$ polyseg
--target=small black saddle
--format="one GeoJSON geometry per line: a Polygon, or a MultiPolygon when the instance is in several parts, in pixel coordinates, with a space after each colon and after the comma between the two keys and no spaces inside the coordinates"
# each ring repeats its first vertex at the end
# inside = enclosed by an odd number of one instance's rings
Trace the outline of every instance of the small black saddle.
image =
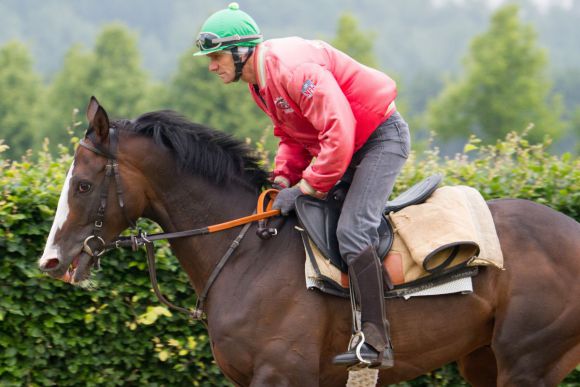
{"type": "MultiPolygon", "coordinates": [[[[348,185],[344,183],[338,183],[329,193],[326,199],[322,200],[304,194],[296,199],[296,211],[299,222],[315,245],[331,262],[335,266],[345,273],[349,270],[346,264],[342,259],[340,255],[338,241],[336,234],[337,225],[344,199],[348,190],[348,185]]],[[[437,174],[428,177],[409,188],[392,201],[387,202],[379,229],[379,244],[377,248],[377,255],[382,259],[386,256],[392,245],[394,236],[392,228],[387,218],[389,213],[398,211],[410,205],[422,203],[436,190],[442,180],[442,176],[437,174]]]]}

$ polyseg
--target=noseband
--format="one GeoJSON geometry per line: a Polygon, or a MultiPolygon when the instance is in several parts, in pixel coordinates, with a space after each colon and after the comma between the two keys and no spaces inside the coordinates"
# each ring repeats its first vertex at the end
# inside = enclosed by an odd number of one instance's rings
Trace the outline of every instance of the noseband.
{"type": "Polygon", "coordinates": [[[100,204],[96,215],[92,235],[86,238],[83,243],[83,251],[95,259],[94,266],[99,267],[100,256],[113,248],[130,247],[135,251],[141,246],[146,246],[148,269],[153,290],[160,302],[173,309],[186,314],[196,320],[204,320],[206,317],[203,309],[205,300],[213,283],[246,234],[252,222],[263,220],[280,214],[280,210],[272,210],[271,207],[278,190],[270,189],[262,192],[258,200],[257,213],[235,220],[198,229],[148,235],[139,230],[137,234],[126,237],[119,237],[108,246],[101,235],[105,218],[110,183],[115,182],[119,207],[132,230],[137,230],[136,223],[127,216],[117,159],[118,135],[115,129],[109,128],[109,149],[104,148],[91,139],[90,134],[85,137],[91,140],[92,144],[83,139],[78,144],[98,155],[107,158],[105,181],[100,194],[100,204]],[[209,277],[202,292],[198,295],[195,308],[191,310],[174,305],[163,296],[159,288],[157,280],[154,248],[153,241],[180,238],[207,234],[240,226],[244,225],[241,231],[231,244],[229,248],[216,265],[209,277]],[[93,242],[98,243],[96,247],[90,247],[93,242]],[[269,199],[269,203],[265,202],[269,199]]]}

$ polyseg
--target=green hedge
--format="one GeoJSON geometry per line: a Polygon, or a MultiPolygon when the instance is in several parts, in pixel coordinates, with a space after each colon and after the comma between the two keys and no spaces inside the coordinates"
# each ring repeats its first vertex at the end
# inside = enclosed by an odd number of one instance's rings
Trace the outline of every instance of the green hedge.
{"type": "MultiPolygon", "coordinates": [[[[117,251],[103,257],[102,269],[88,290],[70,286],[41,274],[36,263],[43,250],[66,171],[71,162],[70,153],[63,147],[59,158],[52,158],[46,149],[38,154],[34,163],[26,160],[10,163],[3,159],[0,149],[0,220],[0,285],[2,292],[0,299],[0,386],[140,385],[159,386],[202,385],[213,386],[228,385],[213,361],[205,328],[161,307],[151,291],[143,252],[117,251]]],[[[509,197],[525,197],[544,203],[580,220],[580,160],[567,155],[553,156],[546,152],[547,144],[532,146],[519,136],[512,135],[494,146],[479,148],[475,138],[466,147],[466,153],[451,159],[441,158],[436,150],[428,151],[422,161],[412,156],[397,185],[398,192],[431,173],[444,173],[446,184],[467,184],[479,189],[486,198],[509,197]]],[[[194,305],[195,299],[184,274],[166,246],[158,250],[159,279],[164,292],[179,305],[194,305]]],[[[401,385],[457,385],[463,383],[452,365],[401,385]]],[[[580,368],[576,368],[563,385],[578,385],[580,381],[580,368]]]]}

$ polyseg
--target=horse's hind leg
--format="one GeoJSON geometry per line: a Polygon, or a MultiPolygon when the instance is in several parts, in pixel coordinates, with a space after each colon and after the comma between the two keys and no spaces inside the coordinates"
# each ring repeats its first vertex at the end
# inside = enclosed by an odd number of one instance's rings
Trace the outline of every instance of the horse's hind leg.
{"type": "Polygon", "coordinates": [[[510,200],[490,203],[505,260],[506,270],[497,276],[496,293],[496,312],[491,346],[496,357],[498,370],[497,386],[556,386],[578,363],[580,356],[580,280],[580,224],[574,220],[545,207],[526,201],[510,200]]]}
{"type": "Polygon", "coordinates": [[[497,360],[498,373],[497,386],[556,386],[570,372],[574,369],[580,360],[580,306],[575,295],[579,294],[579,286],[568,281],[563,281],[565,290],[559,289],[563,286],[555,279],[540,286],[531,282],[525,289],[522,287],[512,294],[507,307],[496,314],[496,326],[492,340],[492,348],[497,360]]]}
{"type": "Polygon", "coordinates": [[[556,386],[570,372],[574,369],[580,360],[580,304],[576,295],[580,294],[580,285],[564,280],[560,283],[555,279],[540,285],[531,283],[526,287],[518,287],[502,310],[498,310],[492,343],[492,348],[496,356],[498,371],[497,386],[556,386]]]}
{"type": "Polygon", "coordinates": [[[497,368],[496,359],[491,347],[485,346],[474,351],[462,358],[458,360],[458,366],[461,374],[469,383],[472,387],[482,387],[495,386],[497,379],[497,368]]]}
{"type": "Polygon", "coordinates": [[[542,357],[542,353],[531,353],[527,356],[522,356],[521,359],[505,366],[499,360],[497,386],[531,386],[536,387],[547,386],[551,387],[556,386],[575,368],[580,361],[580,344],[557,359],[538,363],[537,359],[542,357]],[[530,366],[536,363],[536,367],[530,366]]]}

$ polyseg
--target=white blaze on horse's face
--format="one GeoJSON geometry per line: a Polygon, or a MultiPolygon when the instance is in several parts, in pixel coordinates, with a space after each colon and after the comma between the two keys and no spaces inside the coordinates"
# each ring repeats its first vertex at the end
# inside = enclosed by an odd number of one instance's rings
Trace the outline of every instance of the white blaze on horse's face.
{"type": "Polygon", "coordinates": [[[74,160],[69,170],[61,192],[55,216],[44,252],[39,262],[41,264],[49,259],[58,257],[58,249],[55,243],[55,237],[57,232],[62,228],[68,217],[69,211],[69,206],[68,199],[70,186],[74,165],[74,160]]]}

